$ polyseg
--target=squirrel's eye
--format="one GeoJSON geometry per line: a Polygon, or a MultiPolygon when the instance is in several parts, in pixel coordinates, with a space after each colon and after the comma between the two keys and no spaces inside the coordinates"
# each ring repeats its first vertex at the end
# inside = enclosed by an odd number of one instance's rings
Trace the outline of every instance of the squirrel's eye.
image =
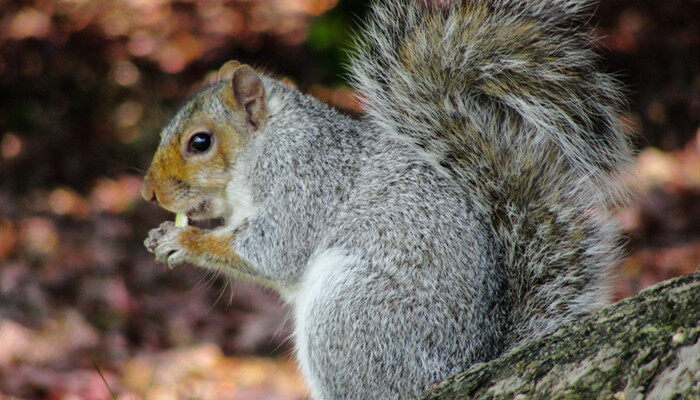
{"type": "Polygon", "coordinates": [[[212,143],[212,139],[211,134],[204,132],[200,132],[195,134],[190,138],[188,148],[189,152],[194,153],[201,153],[205,152],[210,148],[212,143]]]}

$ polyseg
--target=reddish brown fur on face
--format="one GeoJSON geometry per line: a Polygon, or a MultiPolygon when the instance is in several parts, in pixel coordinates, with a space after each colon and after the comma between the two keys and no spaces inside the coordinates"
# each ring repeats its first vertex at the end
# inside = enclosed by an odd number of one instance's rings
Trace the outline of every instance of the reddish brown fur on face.
{"type": "Polygon", "coordinates": [[[232,161],[236,149],[240,148],[242,142],[240,136],[230,126],[207,128],[211,132],[215,142],[212,149],[213,154],[206,154],[202,156],[189,156],[183,153],[187,149],[187,144],[192,132],[201,129],[202,124],[198,124],[180,134],[176,135],[167,143],[159,147],[144,180],[142,191],[143,196],[148,200],[155,200],[164,208],[174,212],[187,212],[213,197],[222,197],[229,179],[229,165],[232,161]]]}
{"type": "Polygon", "coordinates": [[[251,132],[251,121],[254,128],[260,128],[265,120],[264,92],[261,81],[251,67],[234,62],[224,64],[219,74],[226,80],[226,85],[216,84],[204,90],[183,106],[184,111],[174,119],[176,127],[168,132],[170,140],[160,145],[144,180],[142,195],[147,200],[152,201],[173,212],[189,212],[194,210],[205,211],[200,217],[221,217],[222,210],[200,210],[202,204],[226,204],[225,191],[230,178],[230,174],[238,150],[243,147],[251,132]],[[206,131],[211,133],[214,140],[210,151],[200,154],[187,153],[188,142],[193,132],[206,131]],[[238,72],[245,73],[247,86],[239,89],[256,89],[247,97],[248,109],[236,99],[233,76],[238,72]],[[222,106],[230,108],[233,112],[229,118],[223,118],[221,111],[222,106]]]}
{"type": "Polygon", "coordinates": [[[143,182],[142,195],[148,200],[154,200],[166,209],[170,209],[173,199],[173,183],[178,182],[187,182],[192,172],[186,168],[185,163],[180,153],[180,145],[178,140],[173,140],[166,145],[161,145],[158,149],[151,164],[143,182]]]}

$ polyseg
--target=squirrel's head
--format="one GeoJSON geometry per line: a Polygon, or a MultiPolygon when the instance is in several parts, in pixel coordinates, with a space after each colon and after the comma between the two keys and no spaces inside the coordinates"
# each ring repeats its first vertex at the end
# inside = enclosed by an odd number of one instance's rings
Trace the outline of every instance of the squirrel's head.
{"type": "Polygon", "coordinates": [[[218,72],[216,82],[206,87],[186,102],[161,133],[161,142],[144,179],[141,193],[145,199],[155,203],[172,212],[183,213],[194,219],[225,217],[232,211],[227,209],[226,191],[237,155],[253,135],[264,128],[266,120],[265,92],[261,78],[250,66],[229,60],[218,72]]]}

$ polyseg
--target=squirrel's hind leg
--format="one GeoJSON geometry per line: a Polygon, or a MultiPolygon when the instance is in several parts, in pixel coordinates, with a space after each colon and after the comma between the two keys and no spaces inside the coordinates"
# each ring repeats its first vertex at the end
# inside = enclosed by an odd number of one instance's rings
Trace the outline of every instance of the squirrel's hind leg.
{"type": "Polygon", "coordinates": [[[436,304],[435,293],[426,293],[410,285],[404,285],[358,257],[349,256],[339,249],[329,249],[313,257],[294,301],[295,333],[297,356],[315,398],[327,400],[394,399],[417,399],[433,384],[465,368],[464,349],[468,347],[464,335],[459,335],[459,319],[444,318],[449,313],[435,312],[436,304]]]}

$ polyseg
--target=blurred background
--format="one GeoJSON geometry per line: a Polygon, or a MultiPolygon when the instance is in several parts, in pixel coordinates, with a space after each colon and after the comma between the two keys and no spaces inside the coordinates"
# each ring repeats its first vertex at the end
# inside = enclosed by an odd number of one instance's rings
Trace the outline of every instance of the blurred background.
{"type": "MultiPolygon", "coordinates": [[[[237,59],[290,80],[303,90],[354,115],[361,112],[343,76],[349,39],[367,9],[366,1],[350,0],[179,0],[1,0],[0,15],[0,398],[5,399],[305,399],[306,390],[291,358],[289,317],[274,293],[187,266],[170,269],[154,261],[141,244],[149,229],[173,216],[139,199],[140,180],[158,143],[158,131],[180,102],[199,87],[206,76],[229,59],[237,59]]],[[[627,232],[627,255],[615,281],[615,299],[623,299],[656,282],[696,270],[700,261],[700,128],[700,2],[691,0],[602,0],[591,20],[606,70],[616,73],[626,86],[631,108],[625,120],[640,133],[632,186],[636,193],[631,205],[615,214],[627,232]]]]}

